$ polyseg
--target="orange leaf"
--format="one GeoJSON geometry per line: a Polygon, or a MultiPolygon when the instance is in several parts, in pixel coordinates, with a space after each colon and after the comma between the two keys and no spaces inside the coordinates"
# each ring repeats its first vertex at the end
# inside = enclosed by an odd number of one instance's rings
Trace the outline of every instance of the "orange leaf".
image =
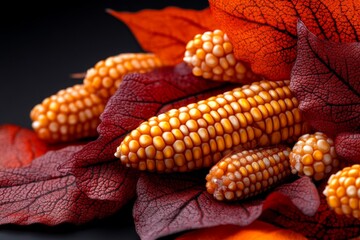
{"type": "Polygon", "coordinates": [[[321,38],[337,42],[352,42],[360,40],[360,1],[346,0],[305,0],[301,1],[293,0],[280,1],[274,0],[209,0],[214,17],[219,23],[223,31],[227,33],[234,46],[234,51],[236,58],[250,63],[254,72],[270,79],[290,79],[290,72],[296,57],[296,47],[297,39],[296,26],[299,19],[316,35],[321,38]]]}
{"type": "Polygon", "coordinates": [[[199,240],[203,239],[212,240],[216,240],[220,239],[225,240],[258,240],[263,239],[272,240],[270,239],[279,240],[302,240],[307,239],[302,235],[292,231],[276,227],[273,225],[257,220],[249,225],[245,227],[234,225],[223,225],[191,231],[180,236],[175,240],[199,240]]]}
{"type": "Polygon", "coordinates": [[[216,29],[216,25],[212,17],[209,9],[199,10],[189,10],[173,7],[168,7],[161,10],[143,10],[137,13],[119,12],[112,10],[108,10],[109,13],[115,17],[123,21],[132,31],[144,50],[155,53],[167,65],[174,65],[181,62],[184,55],[186,44],[197,34],[216,29]]]}

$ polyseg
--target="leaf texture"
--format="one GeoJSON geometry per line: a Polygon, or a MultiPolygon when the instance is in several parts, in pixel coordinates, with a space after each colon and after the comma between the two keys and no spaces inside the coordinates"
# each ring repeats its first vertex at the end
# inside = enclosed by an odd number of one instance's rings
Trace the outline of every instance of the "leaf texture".
{"type": "Polygon", "coordinates": [[[137,198],[133,211],[136,229],[141,238],[145,240],[154,239],[163,236],[186,230],[228,224],[235,224],[241,226],[245,226],[250,224],[262,214],[263,210],[278,205],[291,205],[295,204],[304,212],[308,214],[315,214],[319,204],[319,199],[317,191],[315,187],[308,178],[302,178],[292,183],[285,184],[277,188],[267,196],[263,195],[237,203],[228,203],[215,201],[212,196],[206,192],[205,185],[205,172],[193,172],[195,173],[163,175],[157,174],[145,174],[140,177],[137,187],[137,198]]]}
{"type": "Polygon", "coordinates": [[[274,0],[265,1],[261,0],[209,0],[214,18],[218,21],[223,31],[227,33],[234,46],[234,51],[236,58],[250,63],[254,72],[264,76],[269,79],[277,80],[282,79],[289,79],[292,67],[296,58],[297,28],[297,22],[299,18],[313,33],[323,39],[339,42],[350,42],[359,41],[360,37],[360,23],[358,20],[360,16],[360,2],[349,0],[305,0],[301,1],[291,0],[278,1],[274,0]]]}
{"type": "Polygon", "coordinates": [[[351,165],[354,164],[359,164],[360,162],[360,133],[353,132],[343,132],[345,133],[338,134],[335,139],[335,148],[336,152],[344,161],[345,162],[351,165]]]}
{"type": "Polygon", "coordinates": [[[174,65],[181,62],[184,56],[186,44],[197,34],[216,29],[216,23],[212,17],[209,9],[199,10],[192,10],[173,7],[168,7],[161,10],[144,10],[135,13],[121,12],[117,12],[113,10],[108,11],[110,14],[124,22],[129,27],[144,50],[146,51],[155,53],[167,65],[174,65]]]}
{"type": "Polygon", "coordinates": [[[122,206],[122,202],[101,201],[90,199],[80,190],[77,187],[75,177],[69,173],[61,173],[57,170],[60,165],[69,160],[72,154],[80,149],[81,146],[72,146],[56,151],[51,151],[33,161],[31,165],[22,168],[8,169],[0,169],[0,224],[7,224],[11,223],[15,224],[24,225],[39,223],[49,225],[55,225],[66,222],[68,223],[81,224],[97,218],[102,218],[116,212],[122,206]]]}
{"type": "Polygon", "coordinates": [[[329,135],[334,136],[338,133],[345,131],[353,131],[360,128],[360,73],[359,69],[360,65],[360,43],[337,43],[321,40],[310,32],[301,21],[298,25],[298,33],[299,37],[298,46],[298,55],[292,73],[290,87],[299,101],[299,108],[312,127],[329,135]]]}
{"type": "Polygon", "coordinates": [[[354,218],[350,218],[343,215],[338,215],[328,207],[325,196],[321,195],[319,208],[315,215],[311,217],[303,214],[293,207],[283,207],[279,206],[278,208],[269,209],[262,215],[261,219],[277,226],[298,232],[310,239],[350,239],[359,236],[360,232],[360,221],[354,218]]]}

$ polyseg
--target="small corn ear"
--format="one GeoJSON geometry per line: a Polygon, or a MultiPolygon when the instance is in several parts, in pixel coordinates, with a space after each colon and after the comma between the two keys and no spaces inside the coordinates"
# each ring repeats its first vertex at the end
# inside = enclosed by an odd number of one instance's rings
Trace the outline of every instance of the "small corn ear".
{"type": "Polygon", "coordinates": [[[204,78],[219,81],[226,81],[239,82],[244,84],[253,82],[260,79],[260,77],[252,72],[249,65],[246,63],[235,59],[233,51],[233,46],[227,35],[220,30],[216,30],[214,31],[209,31],[202,34],[197,34],[194,38],[188,42],[183,60],[192,68],[192,73],[196,76],[201,76],[204,78]]]}
{"type": "Polygon", "coordinates": [[[116,56],[111,56],[104,60],[99,61],[95,66],[87,71],[84,81],[84,85],[90,92],[95,93],[100,97],[107,100],[111,97],[118,88],[123,78],[123,76],[129,73],[142,73],[147,72],[153,70],[162,66],[160,59],[155,55],[150,53],[123,53],[116,56]]]}
{"type": "Polygon", "coordinates": [[[306,134],[300,137],[294,146],[290,154],[290,162],[293,174],[297,174],[300,176],[306,175],[316,181],[321,180],[329,176],[331,172],[339,166],[339,160],[337,159],[337,155],[335,151],[334,141],[329,137],[323,133],[317,132],[313,134],[306,134]]]}
{"type": "Polygon", "coordinates": [[[83,84],[79,84],[61,91],[45,99],[42,103],[35,106],[30,113],[30,117],[32,121],[32,127],[40,138],[51,143],[74,141],[83,138],[97,136],[97,127],[100,122],[99,116],[103,111],[108,100],[115,92],[118,88],[125,74],[136,72],[143,73],[162,66],[161,60],[153,54],[144,53],[132,54],[123,53],[98,62],[95,66],[87,71],[83,84]]]}
{"type": "Polygon", "coordinates": [[[355,164],[350,167],[346,167],[340,171],[335,174],[331,175],[329,179],[326,187],[323,193],[326,197],[327,203],[337,214],[342,215],[351,216],[360,219],[360,164],[355,164]]]}
{"type": "Polygon", "coordinates": [[[222,159],[216,165],[212,167],[209,173],[206,177],[206,187],[208,192],[213,195],[215,199],[220,201],[225,200],[238,200],[250,197],[258,194],[273,186],[291,174],[291,171],[289,161],[290,148],[282,146],[277,147],[270,147],[238,152],[222,159]]]}

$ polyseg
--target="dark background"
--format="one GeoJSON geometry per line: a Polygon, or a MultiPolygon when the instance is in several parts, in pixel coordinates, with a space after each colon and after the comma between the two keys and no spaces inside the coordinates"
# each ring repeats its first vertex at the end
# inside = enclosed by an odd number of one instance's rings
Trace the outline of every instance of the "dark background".
{"type": "MultiPolygon", "coordinates": [[[[64,0],[36,1],[9,1],[0,4],[0,125],[10,123],[30,128],[31,124],[29,113],[33,106],[59,90],[82,82],[82,79],[74,79],[70,77],[71,74],[84,72],[98,61],[123,52],[142,52],[140,47],[126,25],[106,13],[105,9],[109,8],[119,11],[137,11],[143,9],[159,9],[169,6],[178,6],[183,8],[202,9],[208,6],[208,2],[204,0],[91,0],[64,0]]],[[[132,209],[132,202],[114,215],[102,220],[96,220],[84,225],[78,226],[65,224],[55,227],[49,227],[41,225],[23,226],[8,225],[0,227],[0,239],[12,240],[17,239],[31,240],[36,239],[63,239],[67,240],[96,239],[139,239],[134,229],[131,213],[132,209]]]]}

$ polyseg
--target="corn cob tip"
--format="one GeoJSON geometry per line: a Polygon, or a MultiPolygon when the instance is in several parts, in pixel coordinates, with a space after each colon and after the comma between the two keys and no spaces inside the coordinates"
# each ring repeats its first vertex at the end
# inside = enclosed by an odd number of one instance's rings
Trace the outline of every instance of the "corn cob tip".
{"type": "Polygon", "coordinates": [[[297,142],[294,146],[290,154],[290,162],[293,174],[297,174],[301,176],[305,175],[317,181],[321,180],[328,176],[331,172],[339,166],[339,162],[335,151],[334,142],[331,138],[327,137],[324,133],[318,132],[312,134],[306,134],[300,137],[297,142]]]}
{"type": "Polygon", "coordinates": [[[115,56],[108,57],[107,59],[99,61],[94,67],[88,70],[84,79],[84,85],[90,92],[95,93],[100,97],[106,100],[112,96],[118,88],[122,80],[124,75],[135,72],[142,73],[149,71],[162,66],[160,59],[155,55],[151,53],[122,53],[115,56]]]}
{"type": "Polygon", "coordinates": [[[96,136],[97,132],[96,129],[100,121],[99,116],[103,111],[105,104],[103,101],[94,94],[88,92],[84,86],[79,84],[61,91],[43,100],[42,104],[38,104],[30,111],[30,117],[32,120],[32,126],[39,138],[51,143],[71,141],[82,138],[96,136]]]}
{"type": "Polygon", "coordinates": [[[360,219],[360,164],[355,164],[350,167],[346,167],[335,174],[331,175],[328,180],[327,185],[323,193],[326,197],[327,202],[330,208],[334,210],[337,214],[341,215],[345,215],[349,217],[354,217],[360,219]]]}
{"type": "Polygon", "coordinates": [[[220,201],[227,200],[238,200],[250,197],[261,193],[282,180],[291,174],[290,166],[288,160],[290,149],[284,146],[277,146],[279,147],[257,148],[259,149],[241,151],[224,158],[218,162],[215,166],[213,166],[206,177],[206,184],[207,192],[213,195],[215,199],[220,201]]]}
{"type": "Polygon", "coordinates": [[[195,76],[201,76],[206,79],[210,79],[218,81],[228,81],[244,83],[250,83],[260,79],[260,78],[251,71],[249,65],[241,61],[235,59],[233,51],[233,47],[227,35],[220,30],[216,30],[214,31],[209,31],[202,34],[197,34],[194,39],[189,41],[187,45],[183,60],[185,62],[192,67],[192,71],[195,76]]]}

